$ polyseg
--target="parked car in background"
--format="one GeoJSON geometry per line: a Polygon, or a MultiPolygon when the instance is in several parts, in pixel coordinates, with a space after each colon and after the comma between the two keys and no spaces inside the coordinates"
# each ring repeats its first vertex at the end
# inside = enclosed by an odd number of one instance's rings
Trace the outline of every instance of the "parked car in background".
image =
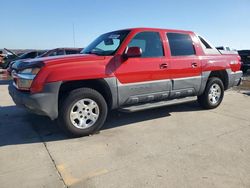
{"type": "Polygon", "coordinates": [[[26,108],[37,114],[49,116],[52,120],[58,119],[59,125],[68,133],[74,136],[82,136],[92,134],[99,130],[103,125],[109,112],[113,109],[119,109],[125,112],[131,112],[196,100],[204,109],[212,109],[218,107],[222,102],[225,90],[240,84],[242,75],[240,58],[239,54],[222,54],[213,46],[203,38],[190,31],[147,28],[136,28],[110,32],[102,35],[95,40],[78,55],[64,56],[59,56],[21,61],[12,65],[13,84],[9,85],[9,92],[16,104],[26,108]]]}
{"type": "Polygon", "coordinates": [[[237,50],[233,49],[229,47],[219,46],[220,47],[216,47],[216,48],[220,53],[225,55],[226,54],[238,54],[237,50]]]}
{"type": "MultiPolygon", "coordinates": [[[[33,58],[36,58],[49,57],[54,56],[65,55],[80,54],[80,52],[81,52],[83,48],[58,48],[50,50],[49,50],[43,53],[41,53],[37,56],[33,58]]],[[[9,75],[11,75],[12,67],[12,65],[20,60],[21,59],[17,59],[17,60],[11,62],[8,67],[7,72],[8,70],[9,75]]],[[[25,58],[28,59],[30,58],[25,58]]]]}
{"type": "Polygon", "coordinates": [[[218,50],[229,51],[231,51],[230,47],[220,46],[215,48],[218,50]]]}
{"type": "Polygon", "coordinates": [[[12,62],[17,60],[26,59],[34,58],[44,53],[46,51],[42,50],[36,50],[24,53],[21,55],[17,55],[13,52],[12,51],[8,50],[9,54],[11,52],[11,55],[9,55],[3,59],[2,64],[1,63],[2,68],[7,69],[11,63],[12,62]]]}
{"type": "Polygon", "coordinates": [[[3,51],[0,51],[0,65],[2,65],[2,62],[5,56],[3,53],[3,51]]]}
{"type": "Polygon", "coordinates": [[[241,57],[242,64],[241,69],[245,74],[248,70],[249,68],[250,70],[250,50],[239,50],[238,53],[241,57]]]}
{"type": "Polygon", "coordinates": [[[10,62],[16,58],[18,57],[18,55],[10,50],[9,50],[5,48],[4,50],[7,52],[4,57],[3,56],[1,63],[0,61],[0,66],[1,68],[5,68],[6,63],[10,62]]]}
{"type": "Polygon", "coordinates": [[[57,48],[55,49],[49,50],[43,54],[42,54],[38,57],[46,57],[53,56],[64,55],[79,54],[81,52],[82,48],[57,48]]]}

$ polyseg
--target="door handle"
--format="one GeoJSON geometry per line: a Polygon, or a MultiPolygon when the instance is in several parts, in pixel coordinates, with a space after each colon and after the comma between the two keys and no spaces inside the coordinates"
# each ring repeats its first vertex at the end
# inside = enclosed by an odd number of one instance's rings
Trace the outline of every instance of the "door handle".
{"type": "Polygon", "coordinates": [[[168,68],[168,64],[167,63],[163,63],[161,64],[160,65],[160,69],[167,69],[168,68]]]}
{"type": "Polygon", "coordinates": [[[192,63],[191,64],[192,68],[194,68],[198,67],[198,64],[194,62],[192,63]]]}

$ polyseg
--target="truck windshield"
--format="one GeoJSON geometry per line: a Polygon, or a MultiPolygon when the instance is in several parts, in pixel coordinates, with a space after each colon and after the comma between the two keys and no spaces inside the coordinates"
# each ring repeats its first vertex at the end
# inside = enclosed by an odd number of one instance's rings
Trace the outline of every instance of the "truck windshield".
{"type": "Polygon", "coordinates": [[[119,48],[123,41],[126,37],[130,31],[128,30],[123,30],[121,31],[117,31],[104,34],[100,36],[89,45],[80,52],[83,54],[93,54],[101,56],[105,56],[114,55],[115,53],[119,48]]]}

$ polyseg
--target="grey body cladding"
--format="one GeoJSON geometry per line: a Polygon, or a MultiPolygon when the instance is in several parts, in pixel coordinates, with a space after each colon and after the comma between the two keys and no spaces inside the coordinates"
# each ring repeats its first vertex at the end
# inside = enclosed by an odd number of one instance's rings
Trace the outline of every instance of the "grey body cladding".
{"type": "Polygon", "coordinates": [[[109,88],[111,93],[112,99],[112,105],[111,109],[115,109],[119,107],[118,100],[119,97],[118,96],[117,78],[113,77],[109,77],[111,78],[104,78],[103,80],[105,81],[109,88]]]}
{"type": "Polygon", "coordinates": [[[172,81],[172,86],[170,98],[171,99],[182,97],[193,96],[198,95],[200,89],[202,84],[202,76],[196,76],[194,77],[189,77],[174,79],[172,81]]]}
{"type": "Polygon", "coordinates": [[[118,97],[118,107],[142,103],[144,103],[157,101],[168,100],[185,97],[198,95],[204,91],[207,80],[209,76],[210,72],[207,72],[200,76],[181,78],[170,80],[171,79],[153,81],[124,84],[120,83],[117,79],[118,97]]]}
{"type": "Polygon", "coordinates": [[[201,79],[201,84],[200,89],[197,95],[200,96],[198,95],[203,95],[201,94],[205,91],[206,85],[206,84],[210,75],[211,71],[205,71],[207,72],[202,72],[201,79]]]}
{"type": "Polygon", "coordinates": [[[45,85],[42,93],[31,94],[29,93],[25,93],[18,90],[12,84],[8,86],[9,92],[11,96],[16,105],[20,106],[25,107],[30,111],[40,115],[44,115],[50,117],[51,120],[55,120],[58,116],[58,102],[59,90],[62,83],[61,81],[57,82],[49,83],[45,85]]]}
{"type": "Polygon", "coordinates": [[[143,82],[128,84],[121,84],[118,80],[118,93],[119,97],[118,102],[119,100],[119,106],[128,105],[153,101],[156,100],[163,100],[168,98],[171,88],[171,80],[160,80],[158,81],[143,82]]]}
{"type": "Polygon", "coordinates": [[[231,69],[227,69],[226,72],[227,70],[228,78],[228,83],[229,81],[228,86],[229,88],[235,86],[239,85],[241,81],[241,79],[243,75],[242,71],[240,71],[232,72],[231,69]]]}
{"type": "MultiPolygon", "coordinates": [[[[141,103],[146,103],[158,101],[169,100],[188,97],[191,96],[197,96],[202,95],[205,90],[207,82],[212,71],[206,71],[202,72],[200,76],[171,79],[153,81],[145,82],[141,82],[125,84],[120,83],[117,79],[117,90],[118,94],[117,95],[118,99],[117,100],[117,107],[121,107],[126,106],[133,105],[141,103]]],[[[226,70],[228,77],[228,88],[227,89],[237,85],[240,83],[242,75],[242,71],[232,72],[230,68],[226,70]]]]}

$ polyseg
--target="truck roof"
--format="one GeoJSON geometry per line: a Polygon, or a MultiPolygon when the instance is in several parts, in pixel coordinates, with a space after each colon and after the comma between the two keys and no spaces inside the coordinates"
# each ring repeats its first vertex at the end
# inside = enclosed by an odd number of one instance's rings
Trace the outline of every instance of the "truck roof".
{"type": "Polygon", "coordinates": [[[134,28],[128,28],[123,30],[127,30],[140,31],[158,31],[173,32],[188,33],[195,33],[192,31],[185,30],[169,29],[156,28],[144,27],[138,27],[134,28]]]}

